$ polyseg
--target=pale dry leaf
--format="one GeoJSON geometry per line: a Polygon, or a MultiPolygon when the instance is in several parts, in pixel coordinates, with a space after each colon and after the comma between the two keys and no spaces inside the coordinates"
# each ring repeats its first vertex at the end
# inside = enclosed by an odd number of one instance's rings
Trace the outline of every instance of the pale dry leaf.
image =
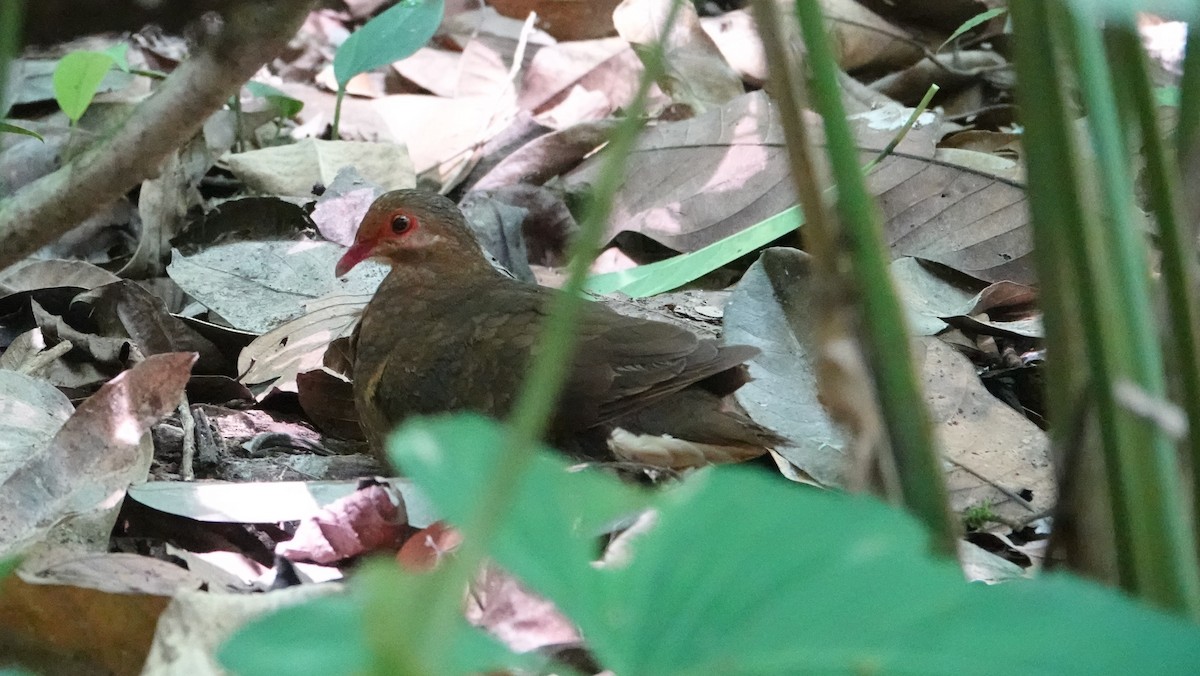
{"type": "Polygon", "coordinates": [[[328,141],[313,139],[304,139],[298,143],[227,155],[221,161],[253,191],[277,195],[310,196],[315,185],[329,185],[344,166],[355,166],[362,176],[387,189],[415,188],[414,164],[404,146],[396,143],[344,141],[328,141]]]}
{"type": "Polygon", "coordinates": [[[673,0],[624,0],[613,12],[613,21],[619,34],[637,50],[646,50],[661,42],[663,50],[664,69],[658,83],[660,87],[674,102],[685,105],[696,115],[716,106],[720,106],[745,93],[741,79],[725,60],[710,36],[702,29],[695,7],[689,3],[681,5],[673,23],[664,35],[664,26],[674,4],[673,0]]]}
{"type": "Polygon", "coordinates": [[[252,620],[278,609],[322,597],[343,592],[340,584],[312,584],[271,591],[261,594],[215,594],[205,591],[188,591],[176,596],[161,614],[141,673],[145,676],[166,676],[178,674],[213,674],[226,673],[216,659],[218,649],[236,630],[252,620]]]}
{"type": "MultiPolygon", "coordinates": [[[[324,507],[355,492],[358,488],[359,480],[346,481],[322,481],[218,482],[189,483],[170,481],[156,481],[139,484],[130,488],[129,497],[152,509],[198,521],[221,523],[269,523],[300,520],[315,515],[324,507]]],[[[426,527],[435,521],[432,504],[408,479],[392,478],[387,481],[395,490],[403,495],[410,523],[416,527],[426,527]]]]}
{"type": "Polygon", "coordinates": [[[452,175],[471,158],[473,150],[504,129],[515,113],[516,108],[509,97],[484,96],[451,98],[421,95],[394,95],[371,101],[371,107],[385,123],[392,138],[400,139],[406,144],[415,172],[422,175],[433,172],[439,182],[452,175]]]}
{"type": "MultiPolygon", "coordinates": [[[[75,410],[68,398],[47,381],[11,370],[0,370],[0,480],[6,479],[28,459],[33,449],[43,448],[75,410]]],[[[2,355],[7,357],[12,347],[2,355]]]]}
{"type": "Polygon", "coordinates": [[[119,277],[104,269],[81,260],[36,260],[30,259],[6,269],[0,277],[0,296],[4,296],[20,291],[40,289],[50,287],[74,287],[89,289],[108,283],[119,281],[119,277]]]}
{"type": "Polygon", "coordinates": [[[486,566],[472,585],[471,601],[468,605],[466,613],[468,621],[484,629],[507,645],[514,652],[523,653],[546,646],[580,641],[581,637],[574,625],[548,600],[527,589],[515,578],[494,566],[486,566]]]}
{"type": "MultiPolygon", "coordinates": [[[[724,107],[693,119],[659,125],[643,133],[633,153],[625,179],[614,200],[608,234],[609,238],[625,230],[639,232],[676,251],[690,252],[754,225],[796,204],[777,111],[766,95],[757,91],[737,99],[724,107]]],[[[921,124],[908,133],[899,146],[867,175],[868,188],[878,199],[885,221],[885,236],[894,256],[906,255],[928,259],[987,281],[1012,280],[1024,283],[1033,281],[1032,250],[1024,192],[1022,185],[969,167],[934,161],[937,126],[921,124]]],[[[892,139],[905,116],[901,110],[882,110],[851,118],[863,164],[875,158],[892,139]]],[[[584,192],[597,181],[600,152],[566,177],[568,191],[584,192]]],[[[816,138],[823,137],[818,119],[807,117],[816,138]]]]}
{"type": "Polygon", "coordinates": [[[533,57],[529,66],[522,74],[517,103],[522,110],[540,113],[546,105],[556,101],[575,86],[603,94],[614,108],[627,105],[636,89],[636,84],[642,73],[642,65],[629,45],[621,38],[566,42],[540,49],[533,57]]]}

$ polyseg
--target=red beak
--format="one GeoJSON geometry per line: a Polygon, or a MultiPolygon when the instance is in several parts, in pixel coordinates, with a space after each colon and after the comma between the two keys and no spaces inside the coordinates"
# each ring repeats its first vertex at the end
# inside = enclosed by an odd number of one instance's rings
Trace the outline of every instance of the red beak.
{"type": "Polygon", "coordinates": [[[373,246],[370,242],[355,242],[338,261],[335,267],[335,276],[340,277],[345,276],[348,272],[358,264],[370,257],[373,246]]]}

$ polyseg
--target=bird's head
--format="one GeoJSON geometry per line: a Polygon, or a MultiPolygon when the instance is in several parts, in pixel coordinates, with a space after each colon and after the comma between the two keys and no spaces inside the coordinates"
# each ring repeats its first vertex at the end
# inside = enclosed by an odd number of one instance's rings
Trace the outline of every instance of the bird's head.
{"type": "Polygon", "coordinates": [[[396,190],[381,195],[370,207],[361,222],[353,244],[336,264],[335,272],[340,278],[365,259],[377,258],[391,265],[403,264],[422,257],[445,256],[449,262],[461,258],[464,264],[477,257],[486,264],[460,210],[452,201],[438,194],[416,190],[396,190]]]}

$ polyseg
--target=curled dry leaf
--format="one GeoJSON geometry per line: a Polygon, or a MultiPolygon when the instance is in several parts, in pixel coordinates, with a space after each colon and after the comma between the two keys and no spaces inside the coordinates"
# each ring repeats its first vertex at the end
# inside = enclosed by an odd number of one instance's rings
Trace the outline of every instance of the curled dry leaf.
{"type": "Polygon", "coordinates": [[[251,386],[270,384],[269,388],[259,389],[260,400],[270,389],[296,391],[296,374],[321,368],[326,348],[337,338],[349,335],[371,295],[333,295],[314,301],[307,306],[308,312],[275,328],[254,341],[243,350],[239,358],[238,367],[241,382],[251,386]]]}
{"type": "Polygon", "coordinates": [[[173,353],[153,356],[113,379],[85,401],[46,444],[29,455],[24,463],[0,484],[0,557],[12,554],[22,544],[44,532],[66,515],[93,515],[115,509],[130,483],[145,480],[153,450],[140,442],[152,424],[179,404],[195,358],[191,353],[173,353]]]}
{"type": "Polygon", "coordinates": [[[405,504],[401,494],[382,485],[377,484],[363,488],[323,509],[317,514],[300,522],[293,539],[276,545],[276,554],[294,561],[309,561],[321,564],[330,564],[387,547],[397,548],[408,528],[405,504]]]}
{"type": "Polygon", "coordinates": [[[120,281],[119,277],[104,269],[81,260],[28,260],[6,269],[0,277],[0,296],[6,296],[12,293],[52,287],[74,287],[89,289],[108,283],[120,281]]]}

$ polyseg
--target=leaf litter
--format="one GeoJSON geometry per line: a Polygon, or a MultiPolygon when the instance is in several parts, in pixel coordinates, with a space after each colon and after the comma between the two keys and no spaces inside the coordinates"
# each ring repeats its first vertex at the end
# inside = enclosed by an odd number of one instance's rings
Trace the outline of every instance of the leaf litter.
{"type": "MultiPolygon", "coordinates": [[[[123,202],[85,231],[0,274],[0,552],[40,546],[21,569],[22,578],[47,590],[25,593],[23,604],[53,604],[47,583],[101,594],[79,602],[116,613],[112,591],[140,598],[148,625],[118,624],[104,643],[172,664],[165,653],[198,645],[172,631],[217,611],[203,607],[201,584],[261,590],[308,560],[305,579],[328,579],[363,551],[330,545],[279,564],[272,557],[302,550],[291,537],[322,522],[357,541],[360,528],[337,500],[364,499],[352,478],[386,471],[365,456],[349,392],[350,336],[359,312],[386,271],[366,269],[343,281],[331,273],[362,212],[380,191],[416,185],[449,193],[497,217],[476,222],[495,258],[538,280],[555,280],[580,207],[595,181],[599,156],[642,68],[635,49],[652,35],[653,4],[594,17],[595,8],[494,2],[493,6],[447,14],[440,36],[410,57],[359,81],[341,112],[341,142],[324,139],[335,103],[324,69],[345,17],[316,12],[301,31],[306,47],[264,70],[265,81],[304,105],[292,120],[261,112],[237,122],[229,110],[212,116],[200,147],[178,154],[181,181],[142,186],[143,206],[123,202]],[[166,267],[150,279],[122,278],[137,249],[166,267]],[[195,436],[197,482],[178,481],[184,436],[195,436]],[[154,197],[159,224],[139,231],[137,211],[154,197]],[[538,29],[525,24],[523,10],[548,11],[538,29]],[[201,541],[233,557],[212,556],[201,541]],[[162,616],[153,651],[147,641],[162,616]]],[[[775,458],[784,475],[833,488],[845,483],[844,434],[830,421],[814,388],[807,264],[794,249],[761,247],[803,241],[797,218],[748,247],[717,254],[699,266],[677,255],[719,246],[794,205],[777,111],[760,88],[767,77],[748,12],[737,10],[688,19],[671,37],[669,78],[652,92],[653,122],[641,136],[614,205],[605,260],[624,266],[676,260],[671,286],[725,288],[729,303],[683,295],[638,301],[633,308],[708,334],[722,316],[725,340],[760,347],[738,401],[753,418],[793,439],[775,458]]],[[[1011,85],[980,68],[963,67],[939,115],[928,115],[866,179],[884,214],[885,236],[915,341],[895,348],[917,354],[957,511],[987,504],[996,514],[989,530],[1004,536],[1053,505],[1054,489],[1039,401],[1018,384],[1039,371],[1041,338],[1019,153],[1011,115],[971,114],[972,102],[1011,100],[1011,85]]],[[[918,36],[900,8],[886,18],[848,0],[827,3],[845,71],[854,129],[864,163],[893,139],[900,102],[872,110],[866,99],[911,102],[928,70],[926,54],[967,17],[925,24],[918,36]]],[[[566,641],[572,629],[508,579],[482,584],[476,614],[514,646],[545,645],[541,631],[566,641]],[[522,612],[540,629],[522,634],[522,612]]],[[[422,496],[401,480],[391,480],[394,512],[378,511],[372,523],[413,529],[433,523],[422,496]]],[[[32,105],[45,98],[36,60],[23,59],[13,86],[30,126],[59,124],[32,105]]],[[[30,163],[26,140],[0,148],[0,166],[47,173],[54,163],[30,163]]],[[[133,66],[163,62],[153,49],[188,48],[166,37],[129,48],[133,66]]],[[[981,576],[1009,576],[1014,570],[972,553],[981,576]]],[[[94,661],[117,668],[131,664],[77,641],[94,661]]],[[[107,103],[98,101],[79,124],[102,125],[107,103]]],[[[273,600],[233,613],[252,616],[273,600]]],[[[988,50],[979,63],[1004,65],[988,50]]]]}

